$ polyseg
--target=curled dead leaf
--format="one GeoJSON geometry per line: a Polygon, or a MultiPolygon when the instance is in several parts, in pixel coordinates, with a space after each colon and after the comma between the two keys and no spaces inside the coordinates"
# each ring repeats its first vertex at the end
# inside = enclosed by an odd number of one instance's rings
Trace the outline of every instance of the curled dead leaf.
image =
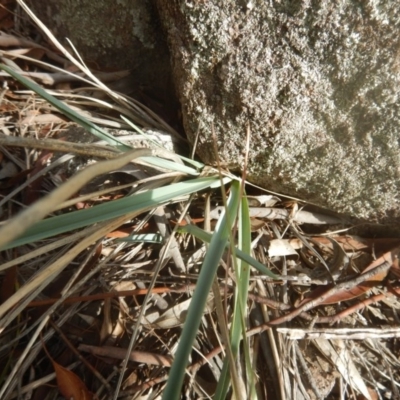
{"type": "Polygon", "coordinates": [[[60,392],[66,399],[71,400],[93,400],[93,395],[87,388],[83,381],[73,372],[63,367],[57,363],[53,361],[53,366],[56,374],[57,384],[60,392]]]}

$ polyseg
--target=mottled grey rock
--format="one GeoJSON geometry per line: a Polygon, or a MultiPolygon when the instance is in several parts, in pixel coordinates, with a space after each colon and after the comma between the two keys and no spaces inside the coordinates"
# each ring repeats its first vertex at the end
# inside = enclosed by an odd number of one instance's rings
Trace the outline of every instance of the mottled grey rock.
{"type": "Polygon", "coordinates": [[[215,129],[220,157],[231,169],[240,169],[243,165],[247,123],[251,130],[250,163],[248,169],[248,179],[266,188],[301,198],[342,213],[373,221],[396,222],[400,220],[399,194],[400,158],[399,142],[400,115],[399,111],[400,67],[400,9],[395,1],[268,0],[158,0],[157,5],[168,36],[177,91],[181,100],[185,130],[192,141],[199,130],[198,154],[205,162],[214,164],[211,125],[215,129]]]}
{"type": "Polygon", "coordinates": [[[30,0],[29,4],[42,21],[60,41],[67,45],[66,38],[70,39],[87,60],[104,66],[124,68],[131,68],[144,63],[150,58],[154,61],[158,58],[168,56],[163,35],[161,34],[156,12],[151,0],[66,0],[61,2],[54,0],[30,0]]]}
{"type": "MultiPolygon", "coordinates": [[[[30,0],[29,4],[36,14],[66,48],[71,48],[66,39],[70,40],[91,68],[97,70],[131,70],[131,76],[116,83],[112,88],[118,91],[132,95],[159,113],[163,113],[162,107],[167,99],[169,104],[176,109],[177,105],[171,73],[170,58],[165,36],[158,18],[158,14],[153,0],[36,0],[30,0]]],[[[165,109],[164,115],[170,111],[165,109]]]]}

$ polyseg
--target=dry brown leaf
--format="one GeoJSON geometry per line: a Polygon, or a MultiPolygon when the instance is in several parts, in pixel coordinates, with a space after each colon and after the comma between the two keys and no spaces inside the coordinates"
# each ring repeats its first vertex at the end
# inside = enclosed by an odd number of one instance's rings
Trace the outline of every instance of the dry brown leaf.
{"type": "Polygon", "coordinates": [[[57,363],[53,361],[53,366],[56,374],[57,384],[60,392],[66,399],[81,400],[93,400],[93,394],[88,390],[86,386],[80,378],[73,372],[63,367],[57,363]]]}

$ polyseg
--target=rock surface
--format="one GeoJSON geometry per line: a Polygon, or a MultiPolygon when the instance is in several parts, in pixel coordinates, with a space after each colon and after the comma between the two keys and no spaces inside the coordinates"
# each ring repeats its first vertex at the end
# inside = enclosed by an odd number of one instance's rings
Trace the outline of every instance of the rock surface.
{"type": "Polygon", "coordinates": [[[131,95],[155,111],[165,119],[170,118],[170,114],[179,107],[175,94],[170,65],[170,56],[165,36],[163,32],[153,0],[67,0],[63,1],[55,0],[30,0],[29,5],[35,13],[41,20],[63,44],[67,49],[71,48],[66,39],[70,40],[90,67],[96,70],[131,70],[130,76],[110,86],[115,90],[131,95]],[[166,102],[170,105],[170,109],[165,109],[166,102]]]}
{"type": "Polygon", "coordinates": [[[247,170],[249,180],[268,189],[304,199],[339,212],[367,220],[388,223],[400,221],[400,149],[400,105],[399,101],[400,79],[400,9],[396,2],[368,0],[361,2],[345,0],[334,1],[230,0],[157,0],[158,9],[169,40],[175,83],[181,102],[185,130],[192,142],[199,131],[198,153],[205,162],[214,164],[211,125],[215,129],[220,157],[230,168],[239,170],[243,165],[247,123],[251,128],[250,163],[247,170]]]}

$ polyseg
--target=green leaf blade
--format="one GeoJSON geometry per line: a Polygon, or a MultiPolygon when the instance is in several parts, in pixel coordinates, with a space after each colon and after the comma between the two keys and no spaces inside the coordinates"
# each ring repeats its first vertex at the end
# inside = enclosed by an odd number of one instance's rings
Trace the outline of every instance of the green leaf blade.
{"type": "Polygon", "coordinates": [[[225,249],[232,226],[228,226],[228,220],[232,224],[235,220],[239,202],[239,183],[234,181],[231,186],[231,194],[228,202],[227,213],[223,213],[217,224],[202,266],[195,291],[189,308],[178,347],[167,384],[162,397],[163,400],[178,400],[181,395],[181,389],[185,374],[186,367],[192,347],[195,338],[201,321],[202,315],[213,280],[219,264],[220,259],[225,249]]]}
{"type": "MultiPolygon", "coordinates": [[[[24,232],[22,236],[6,245],[3,250],[29,243],[63,233],[76,229],[131,213],[145,211],[171,201],[175,198],[183,196],[221,184],[220,179],[213,177],[206,177],[178,183],[165,187],[154,189],[149,191],[95,206],[89,209],[81,210],[46,219],[36,224],[24,232]]],[[[224,178],[223,184],[227,183],[231,180],[224,178]]]]}

